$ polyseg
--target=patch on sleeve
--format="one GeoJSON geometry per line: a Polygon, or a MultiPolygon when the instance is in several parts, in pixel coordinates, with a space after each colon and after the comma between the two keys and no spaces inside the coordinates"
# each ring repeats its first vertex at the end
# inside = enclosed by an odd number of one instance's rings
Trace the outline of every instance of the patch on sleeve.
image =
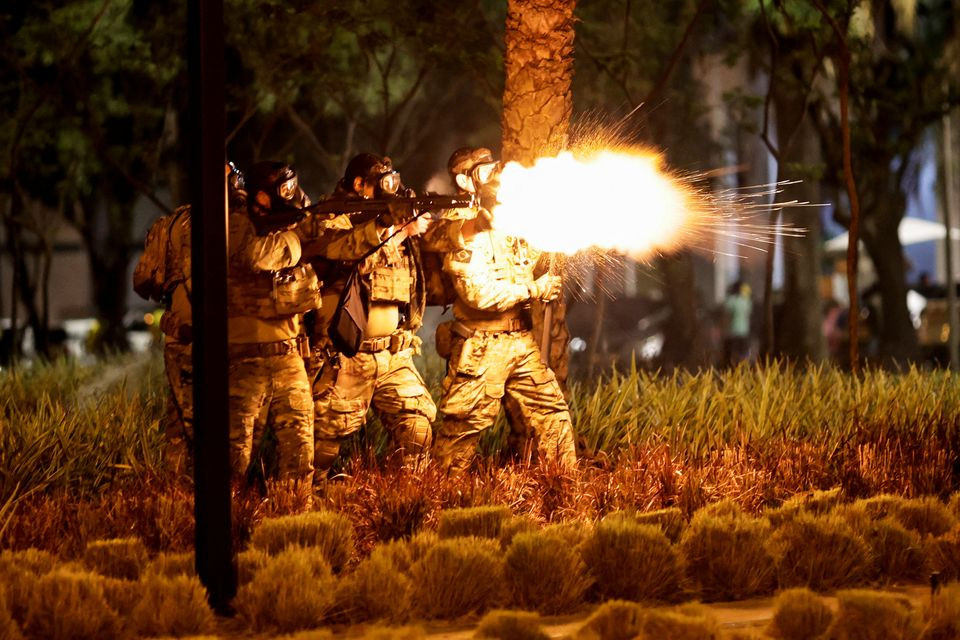
{"type": "Polygon", "coordinates": [[[465,263],[469,263],[471,259],[472,255],[472,251],[465,249],[461,249],[453,254],[453,260],[457,262],[465,263]]]}

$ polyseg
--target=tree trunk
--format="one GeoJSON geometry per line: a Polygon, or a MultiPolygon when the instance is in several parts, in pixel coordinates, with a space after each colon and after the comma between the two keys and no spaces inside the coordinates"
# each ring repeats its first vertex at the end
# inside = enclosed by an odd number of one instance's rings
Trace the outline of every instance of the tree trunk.
{"type": "MultiPolygon", "coordinates": [[[[539,156],[554,154],[566,146],[572,107],[572,91],[575,0],[508,0],[505,36],[505,80],[502,123],[502,156],[504,161],[515,161],[529,165],[539,156]]],[[[565,320],[566,310],[562,300],[554,303],[550,337],[550,364],[564,387],[568,371],[568,352],[569,333],[565,320]]],[[[543,310],[537,307],[533,311],[535,332],[542,332],[543,310]]]]}
{"type": "MultiPolygon", "coordinates": [[[[785,277],[782,322],[775,332],[776,352],[797,360],[821,360],[825,355],[825,343],[822,333],[823,303],[820,294],[821,237],[819,208],[787,208],[782,211],[782,224],[807,230],[802,237],[782,237],[785,277]]],[[[785,100],[775,93],[779,141],[791,140],[791,144],[781,147],[780,168],[778,172],[781,179],[803,178],[800,184],[790,186],[778,197],[782,200],[797,200],[815,203],[820,201],[819,182],[806,170],[819,163],[819,149],[811,121],[796,110],[805,108],[801,98],[785,100]],[[793,127],[799,121],[796,132],[785,129],[793,127]]]]}
{"type": "Polygon", "coordinates": [[[874,266],[877,277],[877,288],[880,296],[879,323],[871,321],[871,329],[876,332],[878,343],[878,355],[884,364],[906,365],[919,355],[917,334],[910,318],[906,303],[908,289],[906,281],[906,263],[897,231],[907,202],[898,185],[881,198],[877,198],[874,211],[868,216],[864,216],[861,238],[874,266]]]}

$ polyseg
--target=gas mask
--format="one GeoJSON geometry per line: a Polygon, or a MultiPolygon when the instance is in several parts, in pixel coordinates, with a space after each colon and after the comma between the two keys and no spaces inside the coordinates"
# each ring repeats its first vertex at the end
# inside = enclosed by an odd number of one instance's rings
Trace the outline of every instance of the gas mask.
{"type": "Polygon", "coordinates": [[[242,208],[245,206],[247,194],[245,190],[245,182],[243,174],[233,162],[228,162],[229,172],[227,176],[228,198],[228,203],[231,208],[242,208]]]}
{"type": "Polygon", "coordinates": [[[381,198],[395,196],[398,192],[402,185],[400,174],[396,171],[391,169],[381,173],[373,179],[375,184],[374,193],[374,198],[381,198]]]}
{"type": "Polygon", "coordinates": [[[250,194],[247,199],[251,219],[260,235],[293,224],[304,217],[302,210],[306,200],[305,194],[300,187],[296,172],[292,166],[273,162],[263,162],[251,167],[249,181],[250,194]]]}

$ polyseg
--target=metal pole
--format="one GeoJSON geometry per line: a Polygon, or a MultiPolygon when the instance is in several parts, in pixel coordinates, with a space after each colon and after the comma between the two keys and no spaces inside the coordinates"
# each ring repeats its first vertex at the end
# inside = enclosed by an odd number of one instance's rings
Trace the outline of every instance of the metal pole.
{"type": "Polygon", "coordinates": [[[225,172],[225,129],[223,0],[189,0],[188,8],[190,105],[187,149],[192,209],[191,220],[194,393],[195,548],[197,573],[207,589],[211,606],[220,613],[230,613],[230,602],[236,592],[236,572],[232,536],[228,412],[226,285],[227,261],[227,208],[225,172]]]}
{"type": "Polygon", "coordinates": [[[954,264],[952,231],[954,222],[954,210],[956,189],[953,156],[953,141],[951,121],[951,114],[949,110],[943,117],[942,122],[943,148],[943,168],[945,179],[943,191],[943,223],[946,230],[945,249],[947,300],[948,325],[949,329],[948,342],[949,363],[950,369],[956,371],[960,362],[958,358],[958,346],[960,346],[960,335],[958,335],[957,300],[954,273],[954,264]]]}

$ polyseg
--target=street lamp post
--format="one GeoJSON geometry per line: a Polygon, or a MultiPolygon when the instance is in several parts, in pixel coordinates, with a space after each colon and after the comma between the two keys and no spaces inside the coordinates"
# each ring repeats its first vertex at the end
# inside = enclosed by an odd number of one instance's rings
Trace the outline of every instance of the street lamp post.
{"type": "Polygon", "coordinates": [[[231,601],[236,592],[236,572],[232,539],[228,413],[226,282],[227,264],[227,218],[225,166],[224,34],[223,0],[188,0],[188,50],[190,94],[188,161],[192,209],[191,224],[194,397],[195,548],[197,573],[207,589],[211,606],[220,613],[229,613],[231,601]]]}

